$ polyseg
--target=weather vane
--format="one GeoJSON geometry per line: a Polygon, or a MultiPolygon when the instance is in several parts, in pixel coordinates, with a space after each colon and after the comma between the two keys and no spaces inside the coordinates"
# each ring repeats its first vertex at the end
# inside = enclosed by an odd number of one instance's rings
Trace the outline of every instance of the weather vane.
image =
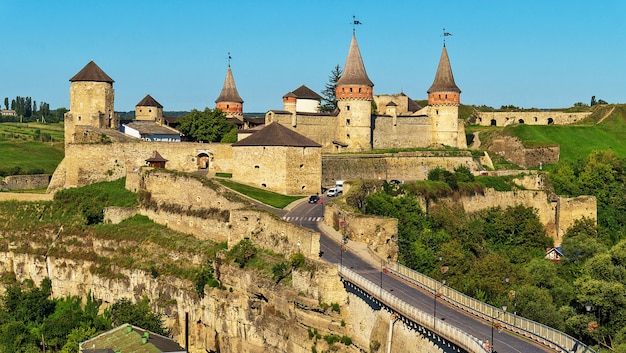
{"type": "Polygon", "coordinates": [[[357,17],[353,15],[353,34],[355,34],[357,24],[358,25],[362,25],[362,22],[361,22],[355,18],[357,17]]]}
{"type": "Polygon", "coordinates": [[[444,27],[443,30],[443,39],[444,37],[443,41],[444,47],[445,45],[445,37],[450,36],[452,36],[452,33],[448,32],[447,33],[444,27]]]}
{"type": "Polygon", "coordinates": [[[230,67],[230,63],[232,58],[230,52],[228,52],[228,67],[230,67]]]}

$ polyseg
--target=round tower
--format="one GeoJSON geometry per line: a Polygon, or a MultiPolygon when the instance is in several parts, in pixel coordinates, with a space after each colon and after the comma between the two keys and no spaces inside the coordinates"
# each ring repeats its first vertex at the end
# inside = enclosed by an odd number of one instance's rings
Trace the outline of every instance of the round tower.
{"type": "Polygon", "coordinates": [[[86,66],[70,79],[70,111],[65,114],[65,144],[74,142],[74,134],[77,126],[81,126],[99,128],[112,128],[117,129],[119,126],[119,122],[114,112],[114,91],[113,86],[114,80],[105,73],[94,61],[90,61],[86,66]]]}
{"type": "Polygon", "coordinates": [[[148,94],[136,105],[135,110],[135,119],[143,121],[151,121],[162,122],[163,114],[163,106],[152,97],[148,94]]]}
{"type": "Polygon", "coordinates": [[[348,54],[342,75],[336,84],[336,91],[337,105],[340,111],[338,118],[338,140],[344,142],[347,146],[346,150],[353,151],[369,150],[372,148],[371,117],[371,103],[373,96],[373,83],[367,75],[358,45],[355,34],[353,34],[348,54]]]}
{"type": "Polygon", "coordinates": [[[428,103],[430,107],[429,116],[432,122],[432,143],[436,143],[461,148],[466,148],[464,132],[461,139],[459,133],[459,118],[458,107],[460,103],[460,97],[461,91],[455,83],[445,43],[444,44],[434,81],[428,91],[428,103]]]}
{"type": "Polygon", "coordinates": [[[244,102],[241,97],[240,97],[236,87],[231,68],[229,64],[226,76],[222,90],[219,96],[215,101],[216,105],[216,109],[219,109],[224,112],[226,116],[230,117],[243,114],[243,104],[244,102]]]}

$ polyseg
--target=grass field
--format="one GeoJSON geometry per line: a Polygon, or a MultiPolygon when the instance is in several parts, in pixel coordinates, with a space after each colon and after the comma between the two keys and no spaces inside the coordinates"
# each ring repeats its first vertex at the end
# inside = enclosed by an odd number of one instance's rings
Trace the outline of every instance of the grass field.
{"type": "Polygon", "coordinates": [[[63,140],[64,132],[62,124],[16,123],[0,123],[0,170],[7,172],[16,171],[18,167],[22,173],[30,173],[30,171],[41,171],[48,174],[52,174],[64,156],[64,144],[63,140]]]}
{"type": "Polygon", "coordinates": [[[220,179],[219,182],[225,186],[250,197],[268,205],[278,208],[284,208],[292,202],[304,197],[302,196],[288,196],[265,190],[241,184],[228,180],[220,179]]]}
{"type": "Polygon", "coordinates": [[[539,146],[560,145],[560,159],[566,161],[574,161],[587,156],[594,150],[607,150],[611,149],[621,158],[626,158],[626,122],[626,105],[617,105],[611,114],[600,124],[594,124],[597,120],[595,116],[591,116],[591,120],[579,125],[545,126],[518,125],[505,129],[505,132],[518,137],[529,147],[539,146]]]}

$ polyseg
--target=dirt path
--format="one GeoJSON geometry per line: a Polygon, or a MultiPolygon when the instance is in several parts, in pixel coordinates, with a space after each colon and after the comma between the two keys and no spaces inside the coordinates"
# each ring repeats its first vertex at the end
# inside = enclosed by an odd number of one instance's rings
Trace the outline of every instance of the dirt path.
{"type": "Polygon", "coordinates": [[[605,114],[597,123],[598,124],[602,123],[606,118],[612,114],[615,108],[615,106],[613,106],[610,111],[605,114]]]}
{"type": "Polygon", "coordinates": [[[481,142],[479,138],[479,132],[474,132],[473,135],[474,136],[472,145],[468,148],[473,149],[479,149],[481,145],[481,142]]]}

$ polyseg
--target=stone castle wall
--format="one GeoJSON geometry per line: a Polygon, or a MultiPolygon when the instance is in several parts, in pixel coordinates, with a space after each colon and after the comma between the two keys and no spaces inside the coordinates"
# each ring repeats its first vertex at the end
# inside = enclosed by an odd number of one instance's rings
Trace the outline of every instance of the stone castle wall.
{"type": "Polygon", "coordinates": [[[145,160],[151,157],[154,151],[158,151],[167,161],[166,168],[187,172],[198,171],[198,155],[203,153],[209,155],[211,159],[208,168],[202,171],[211,174],[218,172],[230,172],[232,168],[232,148],[230,144],[208,143],[180,143],[135,141],[126,143],[96,144],[66,144],[65,157],[53,175],[47,192],[53,192],[65,188],[84,186],[96,182],[117,180],[147,164],[145,160]]]}
{"type": "Polygon", "coordinates": [[[473,213],[487,208],[496,207],[504,208],[520,205],[537,209],[539,219],[546,229],[547,235],[553,238],[555,242],[555,246],[560,246],[563,236],[566,230],[573,225],[575,221],[584,217],[597,220],[597,202],[595,197],[591,196],[582,196],[574,198],[562,198],[558,197],[553,200],[549,200],[547,195],[544,191],[536,190],[520,190],[505,192],[500,192],[493,189],[486,189],[483,196],[469,196],[461,197],[460,200],[466,213],[473,213]]]}
{"type": "Polygon", "coordinates": [[[381,180],[397,179],[402,180],[425,180],[429,170],[439,167],[452,171],[457,166],[466,166],[472,171],[476,171],[476,166],[470,152],[459,152],[459,156],[451,156],[442,154],[436,152],[403,152],[391,154],[361,155],[326,155],[322,157],[322,186],[334,185],[336,180],[376,179],[381,180]]]}
{"type": "Polygon", "coordinates": [[[309,147],[303,148],[276,146],[235,146],[233,150],[233,158],[238,162],[233,164],[232,176],[235,181],[287,195],[304,195],[319,192],[321,177],[321,155],[319,147],[309,147]]]}
{"type": "Polygon", "coordinates": [[[551,111],[547,112],[541,111],[543,112],[477,112],[478,116],[475,123],[482,126],[506,126],[516,124],[543,125],[549,125],[553,124],[558,125],[566,125],[581,121],[591,115],[591,112],[582,112],[572,113],[551,111]]]}
{"type": "Polygon", "coordinates": [[[3,180],[0,180],[0,190],[19,190],[40,189],[47,188],[51,178],[51,175],[47,174],[41,174],[37,175],[14,175],[5,177],[3,180]]]}
{"type": "Polygon", "coordinates": [[[337,230],[342,236],[346,236],[348,240],[367,244],[369,250],[373,252],[380,258],[386,260],[396,261],[398,252],[397,236],[398,232],[398,220],[394,218],[379,217],[353,213],[340,208],[335,203],[326,203],[324,210],[324,223],[329,226],[337,230]]]}
{"type": "Polygon", "coordinates": [[[373,132],[373,140],[375,148],[403,148],[409,146],[427,146],[431,145],[431,140],[432,130],[431,119],[426,116],[416,117],[403,116],[395,118],[384,116],[378,116],[375,120],[375,124],[373,132]]]}
{"type": "Polygon", "coordinates": [[[560,150],[560,146],[548,146],[529,148],[525,147],[519,139],[509,136],[503,136],[493,140],[488,150],[504,157],[507,161],[525,168],[538,167],[543,164],[553,164],[559,162],[560,150]]]}
{"type": "Polygon", "coordinates": [[[283,114],[271,111],[266,114],[266,124],[276,121],[282,125],[307,137],[322,145],[322,153],[328,153],[337,152],[332,142],[337,139],[337,116],[305,115],[294,115],[287,113],[283,114]]]}

